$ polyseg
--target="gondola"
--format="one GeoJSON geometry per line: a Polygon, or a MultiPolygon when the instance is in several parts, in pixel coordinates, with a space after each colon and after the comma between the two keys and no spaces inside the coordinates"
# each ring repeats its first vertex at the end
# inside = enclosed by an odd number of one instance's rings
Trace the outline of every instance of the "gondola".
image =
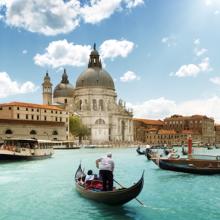
{"type": "Polygon", "coordinates": [[[145,150],[141,151],[139,146],[136,150],[136,152],[140,155],[145,155],[146,150],[145,152],[145,150]]]}
{"type": "Polygon", "coordinates": [[[180,158],[176,159],[172,158],[164,158],[156,157],[151,159],[154,163],[162,169],[167,170],[179,172],[190,173],[194,174],[207,175],[220,174],[220,156],[197,155],[192,155],[188,158],[180,158]]]}
{"type": "Polygon", "coordinates": [[[182,155],[188,155],[188,151],[183,147],[182,148],[182,155]]]}
{"type": "Polygon", "coordinates": [[[75,177],[75,186],[77,191],[84,197],[95,201],[98,202],[113,206],[122,205],[136,198],[142,190],[144,182],[144,171],[142,175],[142,176],[138,182],[132,186],[128,188],[124,188],[116,189],[113,191],[97,191],[89,189],[86,189],[85,186],[81,185],[78,181],[80,177],[85,176],[85,174],[82,169],[80,164],[76,172],[75,177]]]}

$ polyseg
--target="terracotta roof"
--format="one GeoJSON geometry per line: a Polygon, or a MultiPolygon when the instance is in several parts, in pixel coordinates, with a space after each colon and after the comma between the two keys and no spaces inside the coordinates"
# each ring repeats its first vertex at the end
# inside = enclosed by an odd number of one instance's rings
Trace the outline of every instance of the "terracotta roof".
{"type": "Polygon", "coordinates": [[[152,125],[162,125],[165,123],[163,121],[159,120],[144,119],[135,118],[132,120],[139,122],[141,122],[145,124],[152,125]]]}
{"type": "Polygon", "coordinates": [[[172,134],[176,134],[176,131],[174,130],[166,130],[160,129],[162,130],[159,130],[158,134],[165,134],[169,135],[172,134]]]}
{"type": "Polygon", "coordinates": [[[9,103],[4,103],[0,104],[1,107],[6,106],[13,106],[22,107],[35,108],[46,109],[53,110],[66,111],[60,107],[53,105],[37,104],[30,103],[18,102],[11,102],[9,103]]]}

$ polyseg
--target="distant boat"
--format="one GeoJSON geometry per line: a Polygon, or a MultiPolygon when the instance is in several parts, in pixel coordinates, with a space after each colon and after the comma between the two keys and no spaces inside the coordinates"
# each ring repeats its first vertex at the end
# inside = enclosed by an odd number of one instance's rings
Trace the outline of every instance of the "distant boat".
{"type": "Polygon", "coordinates": [[[142,176],[138,182],[132,186],[128,188],[120,188],[113,191],[99,191],[91,189],[88,189],[78,181],[80,177],[85,176],[85,174],[82,169],[80,164],[75,174],[75,182],[76,190],[84,197],[95,201],[98,202],[110,205],[122,205],[136,198],[142,190],[144,182],[144,174],[143,172],[142,176]]]}
{"type": "Polygon", "coordinates": [[[0,147],[0,161],[2,161],[9,160],[7,161],[16,160],[28,160],[41,159],[45,159],[51,157],[54,153],[52,144],[50,142],[46,141],[41,141],[34,139],[6,139],[0,147]]]}
{"type": "Polygon", "coordinates": [[[182,148],[182,155],[188,155],[188,151],[183,147],[182,148]]]}
{"type": "Polygon", "coordinates": [[[158,157],[158,158],[155,157],[151,159],[154,163],[160,167],[161,169],[174,171],[179,172],[183,172],[188,173],[205,175],[220,174],[220,156],[199,155],[192,155],[188,158],[162,158],[158,157]]]}
{"type": "Polygon", "coordinates": [[[146,151],[147,150],[141,150],[139,146],[136,150],[136,152],[140,155],[145,155],[146,151]]]}

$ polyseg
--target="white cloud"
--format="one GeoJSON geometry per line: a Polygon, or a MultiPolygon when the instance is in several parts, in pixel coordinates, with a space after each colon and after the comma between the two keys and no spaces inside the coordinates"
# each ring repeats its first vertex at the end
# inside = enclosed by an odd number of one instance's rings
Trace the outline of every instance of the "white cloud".
{"type": "Polygon", "coordinates": [[[134,115],[134,117],[138,118],[157,119],[163,119],[170,116],[174,114],[187,115],[195,115],[193,114],[207,115],[208,117],[212,117],[216,120],[214,121],[220,122],[220,97],[216,96],[215,96],[205,99],[188,100],[188,101],[177,103],[173,100],[169,100],[163,97],[161,97],[157,99],[148,100],[142,103],[136,104],[127,103],[128,107],[133,109],[134,115]]]}
{"type": "Polygon", "coordinates": [[[120,80],[123,82],[127,82],[136,80],[140,80],[140,77],[136,75],[137,74],[131,71],[127,71],[121,78],[120,76],[120,80]]]}
{"type": "Polygon", "coordinates": [[[81,14],[83,18],[86,23],[90,23],[94,24],[99,22],[103,20],[104,19],[109,18],[115,11],[115,10],[119,9],[121,4],[121,0],[113,0],[109,1],[103,0],[93,0],[90,7],[90,5],[85,5],[85,6],[81,8],[81,14]]]}
{"type": "Polygon", "coordinates": [[[179,77],[180,77],[195,76],[193,77],[197,76],[200,71],[200,69],[197,65],[193,64],[187,64],[189,65],[184,65],[180,67],[178,71],[177,71],[175,75],[179,77]]]}
{"type": "Polygon", "coordinates": [[[102,43],[100,47],[100,54],[103,59],[109,58],[113,58],[112,59],[119,56],[123,57],[123,58],[128,56],[128,54],[132,51],[134,47],[134,43],[130,41],[124,40],[118,40],[110,39],[112,40],[107,40],[102,43]]]}
{"type": "Polygon", "coordinates": [[[20,84],[17,82],[12,80],[8,74],[9,73],[4,72],[0,72],[0,98],[4,98],[13,95],[29,93],[33,92],[37,90],[37,88],[32,82],[28,81],[25,82],[20,84]]]}
{"type": "Polygon", "coordinates": [[[143,0],[113,0],[109,1],[105,0],[92,0],[88,1],[72,0],[65,1],[61,0],[18,0],[7,0],[0,0],[0,7],[5,7],[5,11],[4,15],[0,15],[7,25],[19,28],[22,28],[31,32],[41,33],[41,34],[49,36],[64,33],[68,33],[72,31],[78,27],[82,21],[93,24],[101,22],[103,20],[109,18],[113,14],[118,11],[122,12],[126,9],[134,8],[145,3],[143,0]]]}
{"type": "Polygon", "coordinates": [[[83,45],[76,45],[72,43],[70,43],[65,39],[63,40],[55,41],[51,42],[47,48],[44,50],[47,51],[43,54],[36,54],[34,58],[35,64],[39,65],[40,66],[51,66],[52,68],[56,68],[68,65],[71,66],[84,66],[87,62],[88,64],[88,58],[91,51],[91,46],[83,45]]]}
{"type": "MultiPolygon", "coordinates": [[[[34,57],[35,64],[42,66],[48,66],[53,68],[57,68],[62,67],[67,65],[71,66],[75,66],[77,67],[86,65],[88,62],[89,55],[91,51],[91,45],[76,45],[64,39],[64,40],[55,41],[51,42],[45,50],[45,53],[41,54],[36,54],[34,57]]],[[[100,54],[103,60],[103,66],[105,66],[104,59],[111,58],[113,59],[119,56],[125,57],[132,51],[134,47],[134,43],[129,41],[123,40],[119,41],[115,40],[108,40],[104,41],[100,47],[100,54]]]]}
{"type": "Polygon", "coordinates": [[[211,66],[210,68],[209,57],[205,57],[207,58],[204,58],[200,64],[196,65],[197,64],[192,64],[182,65],[179,69],[174,75],[178,77],[195,77],[202,72],[205,72],[212,71],[212,70],[211,66]]]}
{"type": "Polygon", "coordinates": [[[201,43],[199,38],[197,39],[193,41],[195,42],[193,42],[195,46],[194,51],[195,55],[198,56],[198,57],[203,55],[204,54],[208,51],[206,48],[201,48],[200,45],[201,43]]]}
{"type": "Polygon", "coordinates": [[[23,54],[27,54],[28,51],[27,50],[23,50],[22,53],[23,54]]]}
{"type": "Polygon", "coordinates": [[[169,47],[174,46],[176,46],[176,37],[174,36],[166,36],[168,37],[163,37],[161,40],[161,42],[165,44],[169,47]]]}
{"type": "Polygon", "coordinates": [[[200,45],[200,39],[198,38],[199,39],[195,39],[194,42],[195,45],[200,45]]]}
{"type": "Polygon", "coordinates": [[[196,56],[200,56],[207,52],[208,50],[205,48],[195,48],[194,51],[196,55],[196,56]]]}
{"type": "Polygon", "coordinates": [[[144,0],[124,0],[127,5],[126,7],[129,8],[133,8],[138,6],[144,4],[144,0]]]}
{"type": "Polygon", "coordinates": [[[214,78],[210,78],[210,81],[215,84],[220,85],[220,77],[212,77],[214,78]]]}
{"type": "Polygon", "coordinates": [[[7,7],[5,18],[6,23],[10,26],[19,28],[23,28],[31,32],[35,32],[40,33],[46,35],[55,35],[61,33],[67,33],[75,29],[79,24],[79,10],[80,6],[79,1],[75,0],[71,0],[66,2],[58,0],[36,0],[38,1],[32,0],[28,1],[24,0],[15,1],[17,0],[11,0],[10,3],[6,4],[6,9],[7,7]]]}

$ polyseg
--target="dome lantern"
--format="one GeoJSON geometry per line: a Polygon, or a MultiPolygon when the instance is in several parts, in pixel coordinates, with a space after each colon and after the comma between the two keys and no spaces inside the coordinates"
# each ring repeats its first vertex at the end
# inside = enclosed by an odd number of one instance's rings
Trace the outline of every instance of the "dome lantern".
{"type": "Polygon", "coordinates": [[[81,73],[76,82],[76,88],[83,87],[98,87],[108,89],[115,90],[114,82],[112,78],[108,72],[102,68],[102,64],[100,58],[99,59],[100,56],[97,50],[96,49],[96,44],[94,44],[93,49],[90,54],[90,58],[89,60],[88,67],[85,71],[81,73]]]}

